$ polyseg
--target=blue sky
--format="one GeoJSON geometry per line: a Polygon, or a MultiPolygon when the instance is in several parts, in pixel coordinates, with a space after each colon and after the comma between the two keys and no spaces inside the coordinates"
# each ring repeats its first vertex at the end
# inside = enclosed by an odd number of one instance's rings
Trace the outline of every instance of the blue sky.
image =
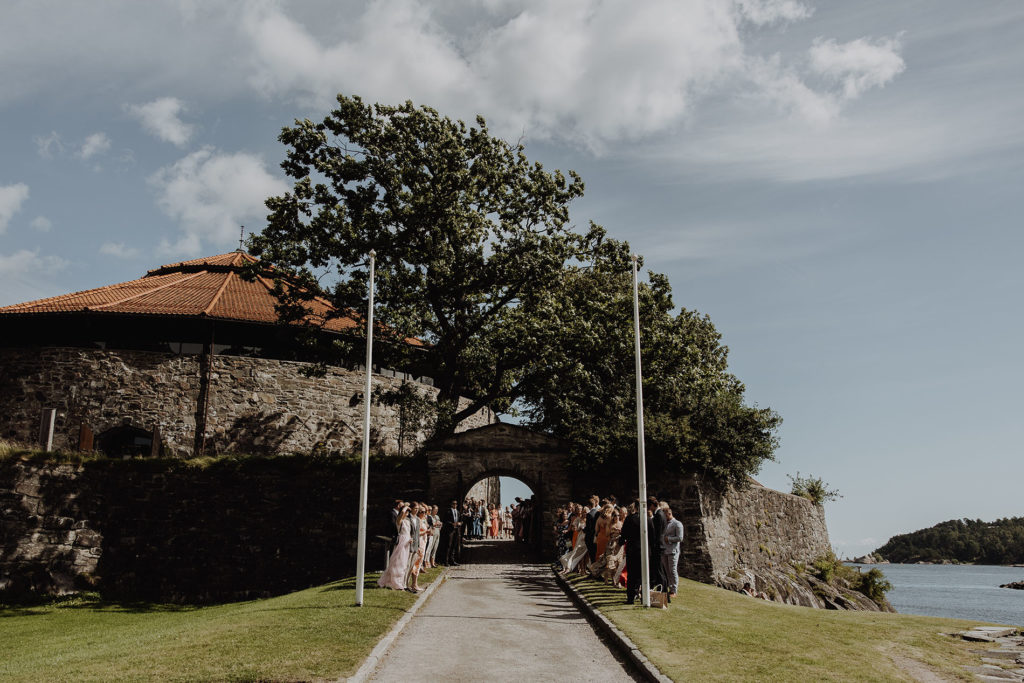
{"type": "Polygon", "coordinates": [[[239,223],[258,231],[263,223],[262,199],[285,188],[277,132],[295,118],[323,118],[337,91],[391,103],[412,99],[462,119],[484,114],[495,134],[526,141],[528,154],[551,168],[578,170],[588,193],[572,210],[578,226],[594,220],[644,254],[648,268],[670,275],[678,304],[710,314],[731,350],[731,368],[747,384],[749,400],[782,413],[781,448],[758,478],[774,488],[788,489],[787,473],[821,476],[845,496],[827,507],[833,544],[843,553],[863,553],[897,534],[956,517],[991,519],[1024,514],[1021,401],[1021,198],[1024,127],[1024,8],[1019,2],[800,2],[796,0],[652,0],[643,4],[589,0],[379,0],[372,2],[56,2],[4,2],[0,20],[0,306],[131,279],[160,264],[235,249],[239,223]]]}

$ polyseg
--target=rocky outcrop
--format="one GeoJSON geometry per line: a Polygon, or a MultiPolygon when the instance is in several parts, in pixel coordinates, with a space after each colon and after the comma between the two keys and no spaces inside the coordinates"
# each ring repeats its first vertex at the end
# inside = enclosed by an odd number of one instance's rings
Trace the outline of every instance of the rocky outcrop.
{"type": "Polygon", "coordinates": [[[739,591],[747,581],[760,593],[777,602],[826,609],[847,609],[877,611],[892,611],[891,606],[877,604],[838,578],[829,584],[798,568],[811,565],[815,560],[832,553],[823,508],[805,498],[780,492],[752,482],[745,488],[721,491],[690,478],[677,491],[670,489],[660,491],[662,499],[683,501],[681,513],[676,514],[684,524],[685,536],[680,569],[681,576],[739,591]]]}
{"type": "Polygon", "coordinates": [[[733,590],[740,591],[745,583],[750,583],[756,593],[762,594],[772,601],[788,604],[815,608],[837,610],[854,610],[892,612],[896,611],[887,603],[879,605],[863,594],[851,588],[848,583],[841,579],[835,579],[831,585],[811,575],[794,570],[786,571],[762,568],[760,569],[733,570],[730,575],[719,578],[715,583],[721,587],[733,590]]]}
{"type": "Polygon", "coordinates": [[[1008,588],[1013,589],[1024,590],[1024,581],[1019,581],[1015,582],[1011,582],[1006,584],[1003,584],[999,587],[1004,588],[1008,588]]]}

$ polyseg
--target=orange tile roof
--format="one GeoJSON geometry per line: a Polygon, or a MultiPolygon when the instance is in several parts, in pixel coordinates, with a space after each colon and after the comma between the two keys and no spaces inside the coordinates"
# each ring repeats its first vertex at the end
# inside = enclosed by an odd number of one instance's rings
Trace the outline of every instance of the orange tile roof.
{"type": "MultiPolygon", "coordinates": [[[[260,275],[254,282],[243,279],[239,273],[242,266],[259,262],[256,258],[241,251],[166,265],[148,272],[146,276],[137,280],[4,307],[0,307],[0,315],[80,312],[195,317],[276,324],[279,318],[274,307],[278,300],[272,292],[273,280],[260,275]]],[[[320,322],[333,308],[325,299],[318,297],[309,302],[312,321],[320,322]]],[[[330,319],[323,327],[333,331],[352,329],[361,323],[353,316],[342,316],[330,319]]],[[[409,340],[419,346],[419,340],[409,340]]]]}

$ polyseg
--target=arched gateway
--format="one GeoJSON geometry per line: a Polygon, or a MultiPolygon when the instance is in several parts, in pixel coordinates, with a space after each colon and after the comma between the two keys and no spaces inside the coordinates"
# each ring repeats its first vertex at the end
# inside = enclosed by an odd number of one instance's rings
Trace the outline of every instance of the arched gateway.
{"type": "Polygon", "coordinates": [[[556,508],[571,499],[572,483],[568,466],[568,442],[512,424],[497,423],[459,433],[427,443],[428,488],[429,498],[444,506],[452,499],[461,499],[476,482],[491,476],[507,476],[521,480],[534,492],[535,508],[540,511],[536,521],[540,533],[535,536],[545,549],[554,546],[553,529],[556,508]]]}

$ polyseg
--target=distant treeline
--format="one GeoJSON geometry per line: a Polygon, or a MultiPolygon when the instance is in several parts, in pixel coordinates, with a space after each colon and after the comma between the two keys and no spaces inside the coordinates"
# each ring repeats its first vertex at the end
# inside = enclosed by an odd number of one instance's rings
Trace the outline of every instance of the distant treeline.
{"type": "Polygon", "coordinates": [[[996,564],[1024,564],[1024,517],[998,519],[995,523],[967,519],[942,522],[932,527],[892,537],[885,545],[877,549],[873,554],[892,562],[909,563],[921,561],[934,562],[953,560],[963,563],[996,564]]]}

